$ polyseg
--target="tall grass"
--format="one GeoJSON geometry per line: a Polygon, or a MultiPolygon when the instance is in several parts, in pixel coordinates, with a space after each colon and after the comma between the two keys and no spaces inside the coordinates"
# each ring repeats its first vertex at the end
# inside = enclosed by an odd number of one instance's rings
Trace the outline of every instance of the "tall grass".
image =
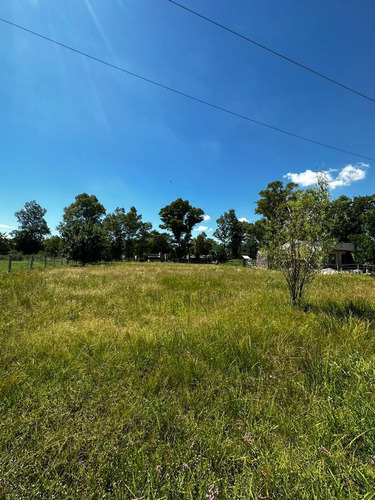
{"type": "Polygon", "coordinates": [[[122,264],[104,267],[64,268],[2,275],[0,283],[1,378],[0,463],[0,498],[231,499],[375,499],[375,418],[374,395],[375,369],[375,287],[370,276],[320,276],[308,291],[304,309],[291,308],[287,291],[279,273],[231,267],[160,264],[122,264]]]}

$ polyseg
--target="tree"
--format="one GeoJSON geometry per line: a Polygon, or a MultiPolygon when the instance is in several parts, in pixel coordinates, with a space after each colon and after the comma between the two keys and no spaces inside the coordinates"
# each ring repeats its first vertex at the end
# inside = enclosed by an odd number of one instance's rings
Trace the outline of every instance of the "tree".
{"type": "Polygon", "coordinates": [[[63,253],[70,259],[81,262],[83,265],[100,261],[103,257],[107,242],[106,235],[102,222],[106,211],[104,207],[95,196],[82,193],[75,197],[75,202],[64,209],[63,221],[59,224],[58,229],[60,233],[62,242],[63,253]]]}
{"type": "Polygon", "coordinates": [[[285,209],[285,203],[294,196],[295,191],[298,186],[294,183],[289,183],[284,186],[281,181],[275,181],[268,184],[266,189],[259,192],[261,198],[257,202],[257,206],[255,210],[255,213],[263,216],[266,220],[271,221],[276,217],[279,218],[283,215],[283,206],[285,209]]]}
{"type": "Polygon", "coordinates": [[[150,232],[149,241],[149,249],[150,253],[155,253],[170,254],[173,249],[171,236],[167,233],[161,233],[155,230],[150,232]]]}
{"type": "Polygon", "coordinates": [[[180,262],[182,262],[183,258],[187,253],[189,244],[191,239],[191,233],[194,226],[204,220],[204,213],[202,209],[191,206],[188,200],[183,200],[180,198],[160,210],[159,215],[163,223],[159,227],[171,231],[174,237],[174,243],[177,256],[180,262]]]}
{"type": "Polygon", "coordinates": [[[374,209],[367,211],[362,217],[363,230],[362,234],[358,236],[353,238],[355,243],[360,247],[361,247],[361,251],[357,253],[357,257],[359,261],[366,263],[375,264],[375,207],[374,209]]]}
{"type": "Polygon", "coordinates": [[[148,245],[148,234],[152,227],[151,223],[146,222],[142,222],[142,215],[138,214],[136,209],[133,205],[127,214],[124,208],[117,207],[113,213],[108,215],[104,221],[104,227],[108,232],[110,240],[112,258],[115,260],[121,260],[123,256],[128,259],[133,258],[136,252],[142,256],[148,245]]]}
{"type": "Polygon", "coordinates": [[[232,258],[239,258],[241,246],[245,235],[245,228],[243,223],[238,220],[234,209],[230,209],[229,211],[224,213],[216,222],[218,227],[214,234],[214,235],[224,246],[232,258]]]}
{"type": "Polygon", "coordinates": [[[324,178],[320,178],[314,188],[306,191],[296,190],[292,196],[279,206],[267,227],[268,233],[267,250],[274,263],[284,274],[290,294],[292,305],[300,304],[305,286],[311,282],[318,270],[322,268],[327,259],[334,242],[332,236],[332,220],[330,216],[330,198],[327,184],[324,178]]]}
{"type": "Polygon", "coordinates": [[[197,236],[197,237],[193,239],[192,244],[193,242],[193,251],[197,259],[199,259],[201,255],[202,256],[206,256],[211,254],[213,249],[214,241],[213,239],[207,237],[206,233],[202,231],[202,233],[197,236]]]}
{"type": "Polygon", "coordinates": [[[61,253],[62,249],[62,242],[60,237],[56,235],[50,237],[45,240],[45,250],[48,255],[54,258],[56,258],[61,253]]]}
{"type": "Polygon", "coordinates": [[[0,231],[0,254],[3,255],[7,254],[10,252],[11,248],[11,242],[6,233],[1,233],[0,231]]]}
{"type": "Polygon", "coordinates": [[[18,220],[18,230],[13,231],[12,234],[15,244],[17,250],[22,252],[25,254],[32,254],[37,253],[43,249],[45,236],[50,233],[47,223],[44,217],[47,211],[47,210],[43,208],[34,200],[25,203],[24,208],[14,214],[18,220]]]}

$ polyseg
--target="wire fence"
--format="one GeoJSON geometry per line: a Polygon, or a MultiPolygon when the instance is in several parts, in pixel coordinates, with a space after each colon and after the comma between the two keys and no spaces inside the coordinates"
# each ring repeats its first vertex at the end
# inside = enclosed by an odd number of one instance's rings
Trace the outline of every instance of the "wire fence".
{"type": "Polygon", "coordinates": [[[52,257],[45,255],[31,255],[12,254],[8,255],[0,255],[0,272],[2,273],[7,272],[26,271],[26,270],[50,268],[60,266],[67,265],[68,261],[64,258],[60,257],[52,257]]]}

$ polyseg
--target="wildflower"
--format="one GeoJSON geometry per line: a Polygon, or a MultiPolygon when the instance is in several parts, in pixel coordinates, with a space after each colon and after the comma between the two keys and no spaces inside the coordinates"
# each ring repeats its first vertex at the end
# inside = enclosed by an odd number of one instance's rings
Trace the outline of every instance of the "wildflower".
{"type": "Polygon", "coordinates": [[[372,455],[370,456],[371,460],[371,464],[374,465],[375,465],[375,455],[372,455]]]}
{"type": "Polygon", "coordinates": [[[328,449],[321,445],[320,447],[319,445],[318,451],[322,452],[323,453],[328,456],[330,455],[330,453],[328,449]]]}
{"type": "Polygon", "coordinates": [[[183,466],[184,470],[185,469],[189,468],[188,464],[186,463],[184,463],[183,466]]]}
{"type": "Polygon", "coordinates": [[[219,494],[219,488],[215,487],[214,483],[213,485],[212,483],[209,488],[209,492],[204,496],[209,500],[215,500],[215,499],[219,494]]]}
{"type": "Polygon", "coordinates": [[[260,493],[256,496],[260,499],[264,499],[265,497],[261,494],[260,493]]]}
{"type": "Polygon", "coordinates": [[[156,467],[156,471],[160,473],[161,473],[162,469],[162,466],[161,465],[157,465],[156,467]]]}
{"type": "Polygon", "coordinates": [[[166,477],[167,480],[170,480],[170,475],[167,473],[165,477],[166,477]]]}
{"type": "Polygon", "coordinates": [[[243,439],[249,444],[252,445],[254,442],[254,440],[249,432],[246,432],[244,436],[243,435],[243,439]]]}

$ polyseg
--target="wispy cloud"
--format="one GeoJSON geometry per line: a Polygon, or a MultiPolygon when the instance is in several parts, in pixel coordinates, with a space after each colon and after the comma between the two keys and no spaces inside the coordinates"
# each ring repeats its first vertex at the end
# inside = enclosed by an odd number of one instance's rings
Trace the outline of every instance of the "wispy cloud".
{"type": "Polygon", "coordinates": [[[340,170],[336,169],[332,169],[321,172],[316,172],[309,169],[299,173],[288,173],[283,177],[304,187],[307,187],[315,184],[319,175],[324,174],[327,180],[330,189],[335,189],[336,187],[347,186],[351,185],[355,181],[363,180],[366,176],[369,164],[361,162],[355,165],[349,164],[345,166],[340,170]],[[333,174],[334,172],[338,172],[337,174],[333,174]]]}
{"type": "Polygon", "coordinates": [[[200,232],[206,231],[208,230],[208,226],[204,226],[203,225],[199,226],[199,227],[194,230],[200,232]]]}
{"type": "Polygon", "coordinates": [[[241,217],[243,218],[238,218],[238,221],[243,222],[249,222],[249,220],[245,217],[241,217]]]}
{"type": "Polygon", "coordinates": [[[208,215],[204,215],[203,218],[204,221],[207,221],[211,219],[212,218],[208,215]]]}
{"type": "Polygon", "coordinates": [[[15,229],[13,228],[15,227],[11,226],[4,224],[0,224],[0,229],[15,229]]]}

